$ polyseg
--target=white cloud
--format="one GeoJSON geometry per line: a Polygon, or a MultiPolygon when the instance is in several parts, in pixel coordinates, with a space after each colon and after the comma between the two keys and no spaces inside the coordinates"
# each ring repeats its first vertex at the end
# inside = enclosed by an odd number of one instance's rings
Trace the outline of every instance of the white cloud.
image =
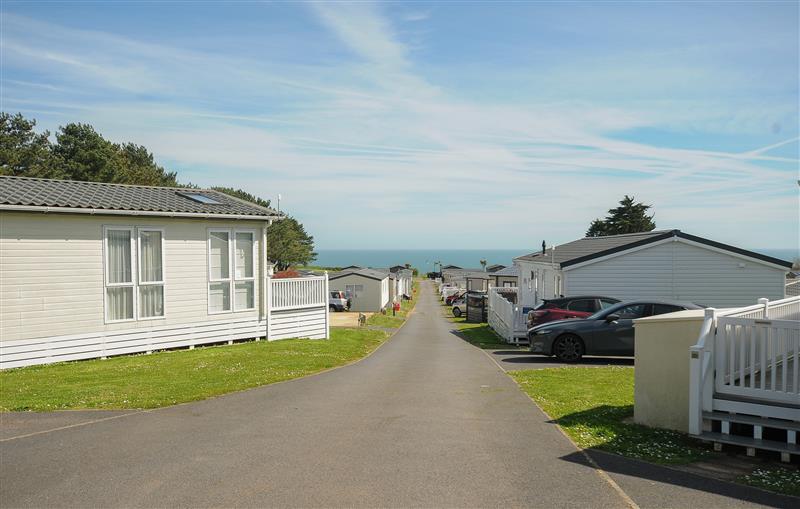
{"type": "MultiPolygon", "coordinates": [[[[670,113],[669,102],[645,108],[625,108],[588,100],[522,102],[517,105],[469,99],[431,82],[416,69],[411,54],[377,4],[313,4],[314,15],[355,57],[313,66],[208,53],[137,41],[101,32],[77,30],[11,16],[3,51],[16,69],[36,71],[42,87],[7,72],[5,105],[28,112],[48,111],[42,124],[50,129],[67,121],[90,122],[110,138],[144,144],[183,178],[201,185],[234,185],[271,198],[281,191],[285,206],[305,222],[322,247],[370,246],[397,247],[399,238],[408,239],[412,247],[452,245],[456,247],[526,246],[543,237],[561,243],[582,234],[590,220],[601,215],[625,193],[654,204],[659,226],[674,227],[740,245],[786,245],[797,241],[797,194],[786,194],[787,184],[795,186],[797,159],[768,155],[778,144],[745,152],[673,149],[615,139],[610,133],[665,123],[712,122],[726,117],[723,108],[670,113]],[[751,236],[743,242],[738,224],[746,226],[751,236]],[[342,217],[357,226],[343,227],[342,217]]],[[[755,108],[744,116],[758,116],[755,108]]]]}

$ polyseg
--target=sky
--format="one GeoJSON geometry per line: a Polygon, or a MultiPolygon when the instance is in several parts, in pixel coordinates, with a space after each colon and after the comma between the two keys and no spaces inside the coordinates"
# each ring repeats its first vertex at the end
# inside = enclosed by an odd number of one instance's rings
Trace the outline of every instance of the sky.
{"type": "Polygon", "coordinates": [[[230,185],[273,200],[281,193],[281,208],[302,221],[321,249],[525,248],[566,242],[583,236],[591,220],[602,216],[626,194],[651,205],[658,229],[674,228],[745,248],[796,248],[800,245],[799,2],[600,2],[407,2],[403,3],[199,2],[3,2],[1,8],[0,110],[24,114],[52,133],[69,122],[88,122],[111,141],[144,144],[165,168],[178,172],[180,180],[204,186],[230,185]]]}

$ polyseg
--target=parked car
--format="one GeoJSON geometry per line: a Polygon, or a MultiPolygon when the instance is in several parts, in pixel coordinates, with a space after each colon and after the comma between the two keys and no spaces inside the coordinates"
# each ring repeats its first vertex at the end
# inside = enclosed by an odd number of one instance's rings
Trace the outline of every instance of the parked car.
{"type": "Polygon", "coordinates": [[[331,291],[329,295],[329,307],[331,311],[346,311],[351,306],[348,299],[343,291],[331,291]]]}
{"type": "Polygon", "coordinates": [[[454,301],[455,301],[464,297],[466,293],[467,292],[459,292],[461,293],[454,294],[449,296],[445,298],[445,304],[448,305],[453,305],[454,301]]]}
{"type": "Polygon", "coordinates": [[[581,320],[564,320],[537,325],[528,331],[528,336],[531,352],[555,357],[564,362],[576,362],[584,355],[619,356],[632,356],[634,352],[634,334],[633,319],[691,309],[703,309],[698,304],[666,301],[631,301],[616,304],[581,320]]]}
{"type": "Polygon", "coordinates": [[[466,312],[466,299],[463,294],[461,297],[453,302],[452,308],[452,312],[455,317],[459,317],[466,312]]]}
{"type": "Polygon", "coordinates": [[[585,318],[597,312],[612,306],[620,302],[620,300],[615,298],[600,296],[576,296],[574,297],[566,297],[551,299],[546,299],[535,308],[528,313],[527,322],[528,328],[548,322],[573,318],[585,318]]]}

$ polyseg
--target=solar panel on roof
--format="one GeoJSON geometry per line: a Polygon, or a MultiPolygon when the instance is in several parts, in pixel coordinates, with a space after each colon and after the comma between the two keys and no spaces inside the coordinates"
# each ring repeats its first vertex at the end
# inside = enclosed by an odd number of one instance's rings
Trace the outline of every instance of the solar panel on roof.
{"type": "Polygon", "coordinates": [[[180,195],[198,202],[206,204],[222,204],[222,203],[208,196],[201,193],[177,193],[180,195]]]}

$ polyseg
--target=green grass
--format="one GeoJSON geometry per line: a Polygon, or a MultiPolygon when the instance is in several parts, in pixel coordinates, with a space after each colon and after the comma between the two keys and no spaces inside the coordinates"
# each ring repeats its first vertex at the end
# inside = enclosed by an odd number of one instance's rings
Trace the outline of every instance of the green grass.
{"type": "Polygon", "coordinates": [[[737,480],[742,483],[789,495],[800,496],[800,472],[796,469],[791,469],[780,467],[762,468],[760,467],[753,470],[750,474],[741,477],[737,480]]]}
{"type": "Polygon", "coordinates": [[[457,318],[452,315],[452,306],[448,306],[443,301],[441,305],[445,316],[450,322],[454,324],[454,329],[468,342],[482,349],[513,349],[517,347],[506,342],[491,329],[487,323],[468,323],[463,315],[457,318]]]}
{"type": "Polygon", "coordinates": [[[634,371],[633,367],[567,367],[550,369],[515,371],[509,373],[526,393],[550,415],[579,446],[585,448],[595,448],[629,457],[662,464],[684,464],[704,458],[709,454],[708,450],[681,433],[674,431],[647,427],[630,422],[633,416],[633,391],[634,371]]]}
{"type": "Polygon", "coordinates": [[[69,409],[111,409],[152,408],[203,399],[231,392],[300,377],[351,362],[364,356],[379,346],[389,335],[377,330],[334,328],[329,340],[294,340],[249,342],[226,346],[207,347],[190,350],[159,352],[149,355],[122,356],[105,360],[91,360],[12,369],[0,372],[0,411],[26,410],[45,411],[69,409]]]}
{"type": "Polygon", "coordinates": [[[412,283],[412,294],[414,298],[411,300],[401,300],[401,310],[394,316],[392,315],[391,304],[387,310],[386,314],[376,313],[371,316],[367,319],[367,325],[390,328],[398,328],[403,324],[414,307],[418,297],[419,282],[415,279],[412,283]]]}

